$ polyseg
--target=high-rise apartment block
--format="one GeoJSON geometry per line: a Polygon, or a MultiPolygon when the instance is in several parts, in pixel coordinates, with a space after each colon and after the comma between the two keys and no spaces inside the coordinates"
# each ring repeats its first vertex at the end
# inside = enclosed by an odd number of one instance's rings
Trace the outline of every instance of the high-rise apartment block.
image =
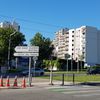
{"type": "Polygon", "coordinates": [[[19,24],[14,21],[12,23],[7,21],[3,21],[5,22],[1,22],[0,25],[1,28],[11,28],[11,27],[15,29],[16,31],[20,31],[20,27],[19,24]]]}
{"type": "Polygon", "coordinates": [[[100,29],[99,31],[96,27],[86,26],[81,26],[80,28],[72,29],[67,29],[67,28],[59,30],[60,31],[56,32],[56,36],[54,40],[53,39],[53,44],[55,48],[55,51],[57,58],[64,59],[65,59],[65,55],[67,54],[71,55],[70,56],[69,60],[70,59],[74,58],[72,59],[76,60],[83,61],[89,65],[100,64],[100,29]]]}

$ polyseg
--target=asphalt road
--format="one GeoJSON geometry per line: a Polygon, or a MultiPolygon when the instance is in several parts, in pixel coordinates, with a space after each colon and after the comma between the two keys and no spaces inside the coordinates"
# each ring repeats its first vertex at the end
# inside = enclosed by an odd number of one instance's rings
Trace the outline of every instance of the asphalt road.
{"type": "Polygon", "coordinates": [[[49,85],[45,86],[41,86],[37,85],[30,88],[20,89],[0,89],[0,100],[100,100],[100,87],[92,86],[51,86],[49,85]]]}

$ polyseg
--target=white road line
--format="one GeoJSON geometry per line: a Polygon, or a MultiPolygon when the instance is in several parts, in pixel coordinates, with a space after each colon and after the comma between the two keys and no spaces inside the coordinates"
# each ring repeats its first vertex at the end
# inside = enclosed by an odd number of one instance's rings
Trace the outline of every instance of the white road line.
{"type": "MultiPolygon", "coordinates": [[[[80,90],[82,91],[78,90],[80,91],[77,90],[75,91],[71,91],[63,92],[61,93],[67,94],[71,94],[82,93],[90,93],[90,94],[94,92],[99,92],[99,96],[100,94],[100,90],[80,90]]],[[[80,95],[81,95],[82,94],[80,94],[80,95]]]]}
{"type": "Polygon", "coordinates": [[[75,95],[73,96],[79,97],[83,97],[96,96],[100,96],[100,93],[92,93],[90,94],[85,94],[75,95]]]}

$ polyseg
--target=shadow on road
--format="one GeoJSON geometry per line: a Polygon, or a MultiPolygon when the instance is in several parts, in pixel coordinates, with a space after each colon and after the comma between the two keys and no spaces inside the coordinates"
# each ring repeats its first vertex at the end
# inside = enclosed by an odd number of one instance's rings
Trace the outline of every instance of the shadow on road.
{"type": "Polygon", "coordinates": [[[100,86],[100,82],[83,82],[85,83],[80,83],[80,85],[87,85],[96,86],[100,86]]]}

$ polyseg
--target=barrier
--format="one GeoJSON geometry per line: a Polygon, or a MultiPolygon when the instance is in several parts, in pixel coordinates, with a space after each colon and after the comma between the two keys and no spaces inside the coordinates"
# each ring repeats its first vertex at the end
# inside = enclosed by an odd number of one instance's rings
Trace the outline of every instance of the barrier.
{"type": "Polygon", "coordinates": [[[7,76],[6,83],[6,87],[10,87],[9,76],[7,76]]]}
{"type": "Polygon", "coordinates": [[[13,87],[18,87],[17,80],[17,76],[15,76],[13,87]]]}
{"type": "Polygon", "coordinates": [[[22,88],[26,88],[26,84],[25,77],[23,77],[22,84],[22,88]]]}

